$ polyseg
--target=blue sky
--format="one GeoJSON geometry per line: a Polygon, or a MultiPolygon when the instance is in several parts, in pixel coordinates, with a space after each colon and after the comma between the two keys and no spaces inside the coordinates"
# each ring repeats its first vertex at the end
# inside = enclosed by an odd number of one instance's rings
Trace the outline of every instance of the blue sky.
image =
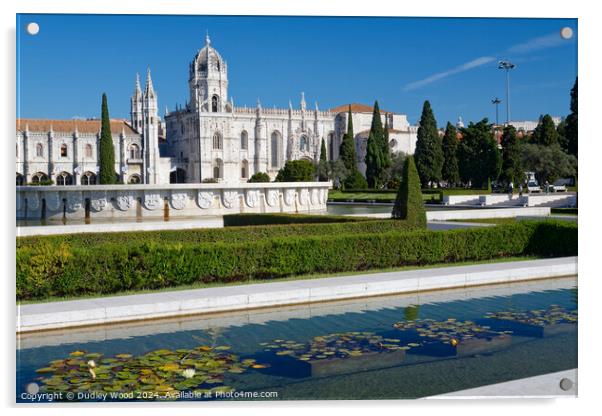
{"type": "MultiPolygon", "coordinates": [[[[17,117],[46,118],[99,117],[101,93],[107,92],[111,118],[129,118],[129,102],[137,71],[144,82],[145,70],[150,67],[161,110],[187,100],[188,65],[199,48],[203,47],[207,29],[214,46],[229,64],[229,92],[237,106],[254,106],[259,96],[264,107],[287,107],[290,98],[297,107],[303,90],[310,107],[317,99],[320,110],[351,102],[372,104],[376,98],[383,109],[407,114],[412,124],[418,121],[424,99],[429,99],[440,127],[462,115],[464,122],[496,117],[491,100],[497,96],[505,100],[505,77],[497,67],[499,58],[509,59],[518,66],[511,73],[511,118],[515,120],[536,119],[540,114],[565,115],[569,112],[569,92],[577,74],[577,19],[487,19],[199,16],[84,15],[17,15],[17,117]],[[37,36],[29,36],[24,29],[31,20],[41,25],[37,36]],[[572,27],[574,35],[569,41],[560,37],[562,27],[572,27]]],[[[500,120],[505,118],[505,101],[500,106],[500,120]]]]}

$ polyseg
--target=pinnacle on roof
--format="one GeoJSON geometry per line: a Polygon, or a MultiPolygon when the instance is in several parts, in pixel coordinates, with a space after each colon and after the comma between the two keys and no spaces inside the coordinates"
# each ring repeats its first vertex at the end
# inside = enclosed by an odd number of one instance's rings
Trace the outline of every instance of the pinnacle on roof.
{"type": "Polygon", "coordinates": [[[147,75],[145,88],[144,95],[147,96],[154,97],[155,93],[152,81],[150,68],[148,68],[147,71],[147,75]]]}

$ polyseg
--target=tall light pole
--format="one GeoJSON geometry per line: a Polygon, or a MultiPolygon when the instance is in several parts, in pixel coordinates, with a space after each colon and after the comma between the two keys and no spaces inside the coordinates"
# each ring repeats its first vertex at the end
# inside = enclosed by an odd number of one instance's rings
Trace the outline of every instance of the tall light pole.
{"type": "Polygon", "coordinates": [[[501,100],[497,97],[496,97],[490,102],[495,105],[496,113],[496,126],[499,126],[499,105],[501,102],[501,100]]]}
{"type": "Polygon", "coordinates": [[[501,60],[498,64],[498,69],[502,69],[506,71],[506,126],[510,125],[509,124],[510,114],[509,88],[509,71],[515,68],[514,64],[507,60],[501,60]]]}

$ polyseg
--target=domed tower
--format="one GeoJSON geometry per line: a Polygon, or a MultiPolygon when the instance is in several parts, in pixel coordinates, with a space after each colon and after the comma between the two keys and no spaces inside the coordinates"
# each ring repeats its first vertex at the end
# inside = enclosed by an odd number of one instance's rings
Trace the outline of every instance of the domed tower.
{"type": "Polygon", "coordinates": [[[216,50],[211,45],[211,41],[207,33],[205,46],[198,52],[194,59],[190,64],[189,74],[190,104],[194,110],[204,112],[224,112],[226,107],[227,99],[227,88],[228,84],[227,75],[227,64],[216,50]]]}

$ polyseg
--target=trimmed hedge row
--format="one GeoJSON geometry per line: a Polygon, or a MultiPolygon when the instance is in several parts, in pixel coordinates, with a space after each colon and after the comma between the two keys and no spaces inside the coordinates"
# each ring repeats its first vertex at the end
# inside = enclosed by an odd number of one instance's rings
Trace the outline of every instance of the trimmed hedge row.
{"type": "Polygon", "coordinates": [[[278,237],[322,236],[329,235],[379,233],[417,229],[406,221],[387,219],[375,219],[355,217],[344,217],[354,219],[355,222],[304,224],[293,224],[231,227],[216,229],[174,230],[107,233],[89,233],[49,236],[17,237],[17,248],[36,247],[41,244],[76,246],[92,248],[100,244],[111,243],[123,245],[138,245],[145,242],[149,243],[196,244],[203,243],[226,242],[230,243],[255,241],[278,237]]]}
{"type": "Polygon", "coordinates": [[[201,282],[228,282],[241,281],[251,278],[268,279],[293,275],[342,272],[471,260],[479,260],[523,255],[562,256],[577,254],[577,224],[562,222],[524,222],[509,225],[435,232],[431,231],[420,231],[277,238],[238,243],[169,244],[141,243],[136,245],[104,244],[91,248],[84,246],[52,245],[46,242],[34,247],[17,248],[16,283],[17,300],[40,299],[51,296],[79,296],[89,294],[110,294],[128,290],[157,289],[201,282]]]}
{"type": "Polygon", "coordinates": [[[231,214],[223,216],[224,226],[227,227],[235,226],[262,225],[287,224],[304,224],[327,223],[344,223],[364,221],[368,221],[372,218],[364,217],[356,217],[329,215],[296,214],[278,213],[250,213],[248,214],[231,214]]]}

